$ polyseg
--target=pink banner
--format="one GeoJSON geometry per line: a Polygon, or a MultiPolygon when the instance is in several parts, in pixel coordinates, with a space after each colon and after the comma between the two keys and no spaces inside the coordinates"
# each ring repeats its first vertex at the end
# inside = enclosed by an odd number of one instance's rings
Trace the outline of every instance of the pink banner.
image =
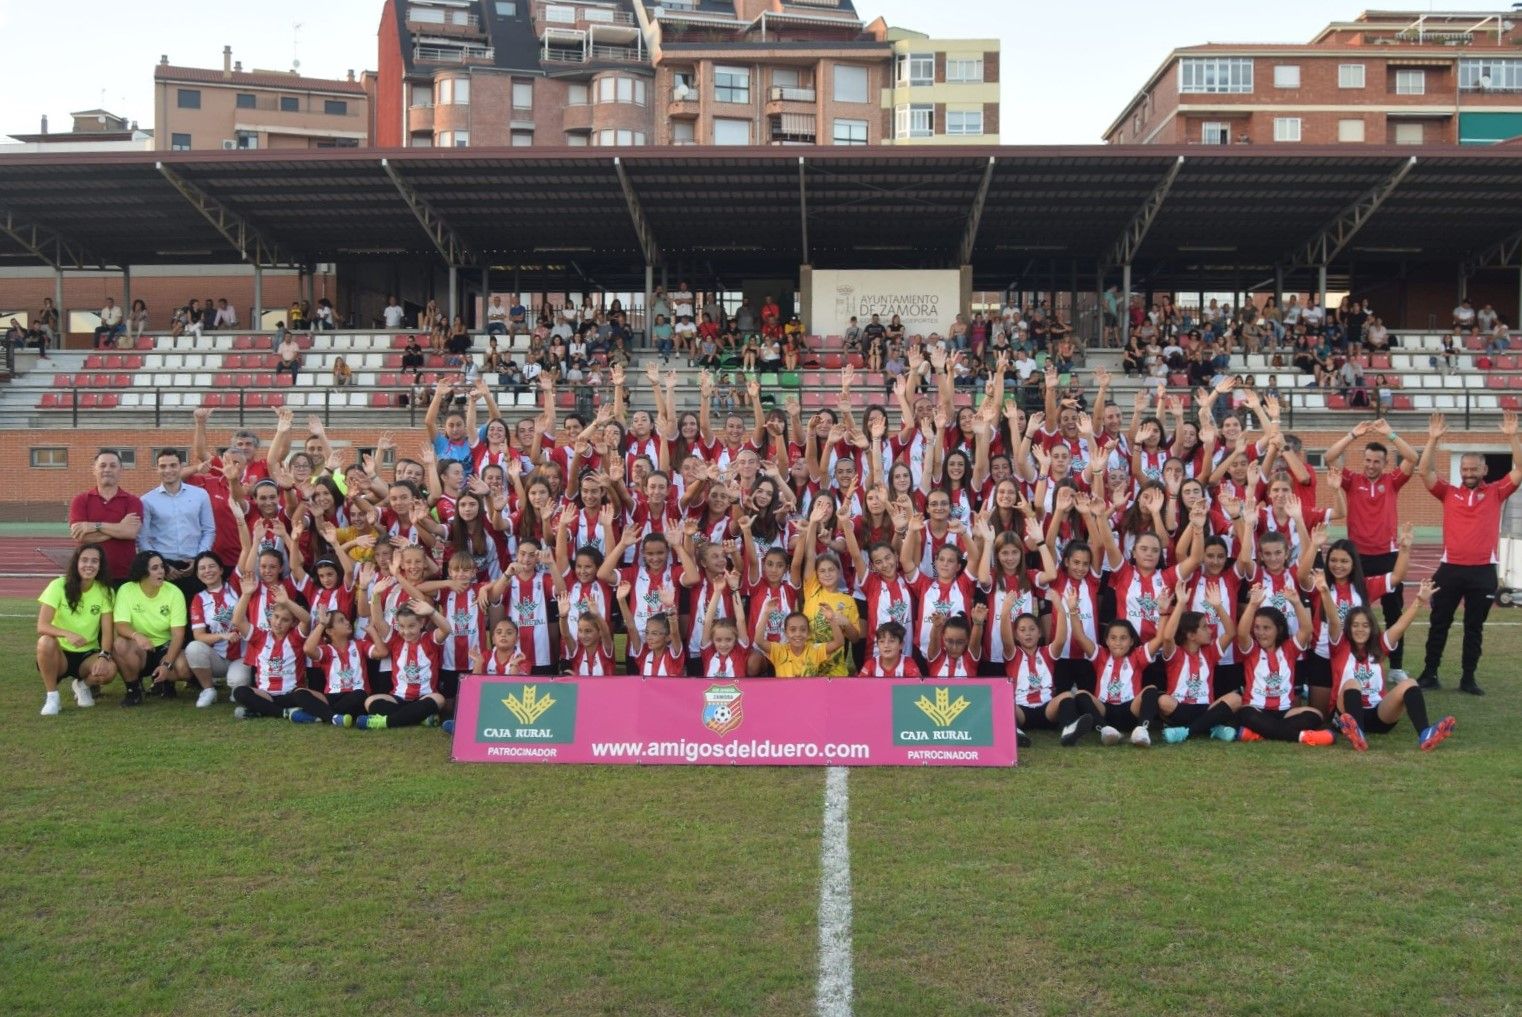
{"type": "Polygon", "coordinates": [[[728,765],[876,765],[1011,766],[1017,762],[1011,683],[998,679],[935,681],[843,678],[722,680],[643,678],[515,678],[473,676],[463,679],[457,706],[452,758],[461,762],[728,765]]]}

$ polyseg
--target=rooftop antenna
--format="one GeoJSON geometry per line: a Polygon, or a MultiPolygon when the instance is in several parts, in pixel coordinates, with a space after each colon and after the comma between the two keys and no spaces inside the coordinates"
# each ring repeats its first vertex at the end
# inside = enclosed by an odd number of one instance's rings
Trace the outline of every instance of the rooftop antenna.
{"type": "Polygon", "coordinates": [[[299,50],[300,32],[304,23],[293,23],[293,48],[292,71],[299,71],[301,64],[299,57],[299,50]]]}

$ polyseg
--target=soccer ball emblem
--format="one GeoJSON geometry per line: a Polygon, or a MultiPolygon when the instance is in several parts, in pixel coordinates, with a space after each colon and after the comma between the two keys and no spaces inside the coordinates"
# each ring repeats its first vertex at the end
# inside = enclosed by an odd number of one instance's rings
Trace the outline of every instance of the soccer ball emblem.
{"type": "Polygon", "coordinates": [[[729,724],[732,719],[732,713],[730,707],[726,705],[719,705],[714,708],[712,715],[714,723],[718,726],[724,726],[729,724]]]}

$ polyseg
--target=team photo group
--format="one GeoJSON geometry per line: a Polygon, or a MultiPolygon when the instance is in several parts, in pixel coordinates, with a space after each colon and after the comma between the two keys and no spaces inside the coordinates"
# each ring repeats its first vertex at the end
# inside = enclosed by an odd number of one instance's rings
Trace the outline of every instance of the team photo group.
{"type": "Polygon", "coordinates": [[[1453,484],[1437,474],[1446,421],[1434,414],[1419,435],[1367,418],[1313,457],[1286,425],[1278,400],[1222,374],[1196,390],[1149,388],[1117,402],[1103,367],[1060,378],[1055,363],[1033,379],[1001,350],[976,389],[961,383],[970,352],[934,336],[908,340],[902,371],[884,387],[843,368],[836,403],[804,410],[797,399],[702,373],[696,393],[653,361],[614,367],[592,409],[566,410],[552,375],[539,377],[538,406],[508,417],[476,371],[442,379],[430,394],[421,442],[380,432],[369,442],[331,443],[320,421],[277,409],[272,432],[216,430],[210,409],[197,409],[187,445],[156,455],[157,486],[138,495],[125,490],[119,454],[103,448],[69,511],[73,556],[39,598],[37,653],[46,717],[60,713],[63,689],[83,708],[106,686],[124,708],[176,699],[206,709],[230,697],[236,716],[364,728],[451,724],[462,675],[583,676],[1006,678],[1013,684],[1019,744],[1041,730],[1052,745],[1275,740],[1365,750],[1370,736],[1400,733],[1428,751],[1453,734],[1457,722],[1430,702],[1457,607],[1464,606],[1460,691],[1482,696],[1475,674],[1494,590],[1501,507],[1522,478],[1517,415],[1501,420],[1514,455],[1510,474],[1488,483],[1483,456],[1464,455],[1453,484]],[[1415,528],[1398,513],[1400,491],[1414,476],[1442,505],[1444,556],[1433,579],[1407,583],[1415,528]],[[1411,626],[1430,607],[1425,646],[1411,626]]]}

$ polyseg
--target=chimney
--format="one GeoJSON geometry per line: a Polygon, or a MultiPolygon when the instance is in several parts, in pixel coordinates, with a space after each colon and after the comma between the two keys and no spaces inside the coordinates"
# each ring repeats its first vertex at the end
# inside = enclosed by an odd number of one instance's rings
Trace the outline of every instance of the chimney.
{"type": "Polygon", "coordinates": [[[230,79],[232,71],[232,49],[230,45],[225,45],[223,52],[224,64],[223,73],[224,79],[230,79]]]}
{"type": "Polygon", "coordinates": [[[243,69],[242,66],[241,61],[235,61],[233,71],[241,73],[243,69]]]}
{"type": "Polygon", "coordinates": [[[169,58],[167,54],[161,54],[160,65],[163,66],[167,66],[169,63],[169,58]]]}
{"type": "Polygon", "coordinates": [[[48,118],[46,114],[43,114],[41,118],[41,128],[40,133],[44,135],[48,134],[49,130],[48,123],[48,118]]]}
{"type": "Polygon", "coordinates": [[[352,83],[356,80],[355,76],[355,72],[352,68],[347,71],[347,81],[352,83]]]}

